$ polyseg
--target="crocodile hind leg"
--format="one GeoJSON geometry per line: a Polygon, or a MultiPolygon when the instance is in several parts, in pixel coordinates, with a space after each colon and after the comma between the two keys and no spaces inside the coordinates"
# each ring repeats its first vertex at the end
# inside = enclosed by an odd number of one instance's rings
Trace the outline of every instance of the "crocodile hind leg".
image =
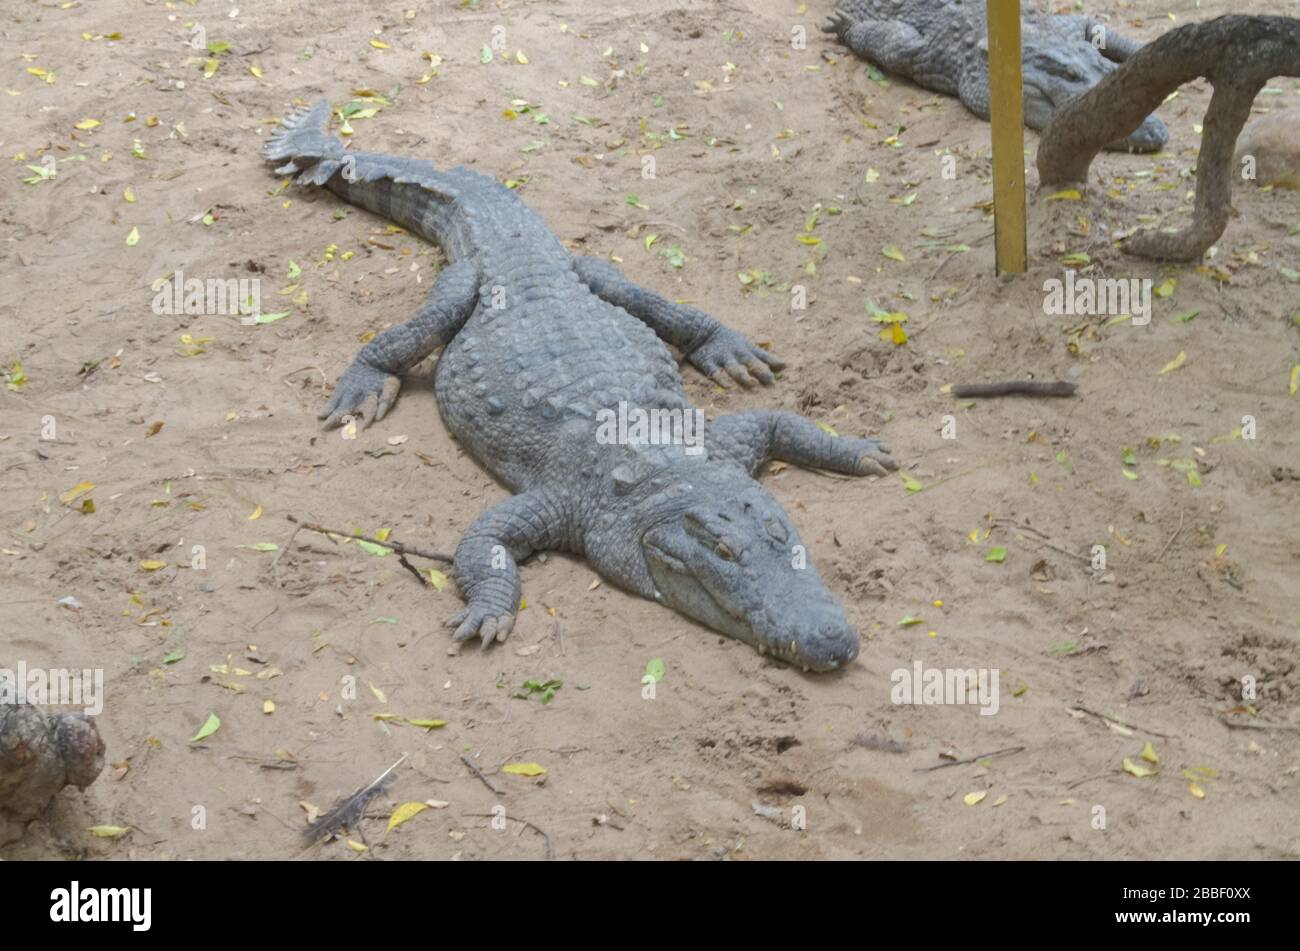
{"type": "Polygon", "coordinates": [[[456,628],[452,638],[458,643],[479,635],[484,649],[494,641],[503,642],[511,632],[520,603],[521,589],[517,563],[535,551],[562,548],[567,521],[563,513],[545,493],[530,491],[502,501],[482,514],[464,534],[454,554],[453,577],[468,602],[467,607],[446,621],[446,626],[456,628]]]}
{"type": "Polygon", "coordinates": [[[597,297],[623,309],[650,327],[663,340],[680,349],[694,366],[721,386],[728,387],[730,378],[746,386],[753,386],[756,381],[765,384],[774,383],[773,369],[783,369],[783,361],[750,341],[742,334],[723,325],[713,317],[695,308],[673,302],[632,282],[611,263],[596,257],[576,257],[574,263],[579,277],[597,297]]]}
{"type": "Polygon", "coordinates": [[[791,412],[758,410],[724,415],[709,424],[706,434],[709,456],[732,460],[754,477],[765,462],[772,459],[848,475],[883,475],[898,468],[897,462],[890,457],[888,447],[874,439],[831,435],[808,418],[791,412]]]}
{"type": "Polygon", "coordinates": [[[833,33],[858,57],[877,64],[889,72],[906,77],[911,76],[915,56],[925,47],[925,41],[921,34],[908,23],[897,20],[856,20],[844,12],[837,9],[822,27],[823,32],[833,33]]]}
{"type": "Polygon", "coordinates": [[[473,311],[478,298],[479,274],[477,266],[467,259],[449,265],[440,272],[427,300],[411,319],[378,335],[364,347],[341,377],[330,400],[318,415],[328,428],[339,425],[347,415],[360,415],[363,428],[385,416],[398,395],[401,374],[407,372],[439,347],[451,340],[473,311]]]}

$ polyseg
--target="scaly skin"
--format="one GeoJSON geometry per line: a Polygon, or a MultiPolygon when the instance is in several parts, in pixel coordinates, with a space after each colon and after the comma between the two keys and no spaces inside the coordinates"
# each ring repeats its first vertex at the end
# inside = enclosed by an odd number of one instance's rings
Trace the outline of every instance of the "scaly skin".
{"type": "MultiPolygon", "coordinates": [[[[970,111],[987,120],[990,115],[988,77],[987,24],[985,0],[841,0],[822,30],[834,34],[858,56],[930,90],[957,96],[970,111]]],[[[1041,131],[1064,103],[1094,87],[1101,78],[1141,48],[1141,44],[1116,33],[1103,22],[1087,16],[1042,14],[1027,3],[1022,3],[1022,59],[1025,125],[1041,131]]],[[[1110,149],[1140,152],[1158,151],[1168,140],[1168,131],[1154,113],[1126,138],[1107,145],[1110,149]]]]}
{"type": "Polygon", "coordinates": [[[584,554],[600,575],[625,589],[662,603],[773,655],[808,669],[830,670],[855,658],[859,640],[838,602],[820,580],[781,505],[752,478],[769,457],[850,474],[880,474],[897,466],[874,440],[832,437],[805,418],[786,413],[737,413],[705,427],[702,452],[685,443],[603,441],[604,410],[693,412],[668,343],[680,348],[694,366],[720,383],[771,384],[781,361],[707,315],[636,286],[605,260],[572,257],[540,219],[503,185],[463,168],[438,171],[428,162],[349,151],[325,133],[327,103],[289,116],[266,146],[266,155],[303,181],[326,186],[346,200],[385,216],[444,247],[451,261],[414,318],[375,337],[345,372],[322,415],[329,426],[358,415],[363,426],[383,417],[397,396],[401,375],[443,345],[435,377],[438,405],[450,431],[482,465],[516,494],[483,514],[464,535],[455,553],[453,575],[469,604],[450,621],[457,642],[478,636],[484,647],[508,637],[521,598],[517,562],[540,549],[584,554]]]}

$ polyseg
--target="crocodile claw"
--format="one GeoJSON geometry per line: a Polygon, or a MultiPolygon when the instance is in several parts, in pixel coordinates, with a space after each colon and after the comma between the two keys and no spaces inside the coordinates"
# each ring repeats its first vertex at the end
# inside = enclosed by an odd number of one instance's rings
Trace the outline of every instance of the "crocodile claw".
{"type": "Polygon", "coordinates": [[[460,643],[466,641],[477,635],[481,640],[481,649],[485,650],[494,642],[503,643],[512,631],[515,620],[515,613],[496,614],[493,606],[471,604],[447,620],[444,626],[457,628],[453,634],[453,642],[460,643]]]}
{"type": "Polygon", "coordinates": [[[867,438],[841,437],[848,439],[852,448],[859,452],[855,468],[858,475],[871,475],[882,476],[899,468],[898,462],[889,455],[889,447],[879,441],[867,438]]]}
{"type": "Polygon", "coordinates": [[[400,378],[356,360],[348,368],[339,381],[330,400],[318,414],[318,418],[325,420],[324,427],[331,428],[341,425],[347,416],[360,415],[363,430],[372,423],[383,419],[396,400],[400,386],[400,378]]]}
{"type": "Polygon", "coordinates": [[[821,27],[822,32],[835,34],[842,40],[847,32],[853,25],[853,20],[840,10],[836,10],[829,15],[821,27]]]}
{"type": "Polygon", "coordinates": [[[748,388],[757,384],[770,385],[776,380],[771,370],[781,370],[786,365],[779,358],[751,342],[743,334],[722,326],[704,343],[690,353],[689,360],[702,372],[723,388],[729,388],[733,380],[748,388]]]}

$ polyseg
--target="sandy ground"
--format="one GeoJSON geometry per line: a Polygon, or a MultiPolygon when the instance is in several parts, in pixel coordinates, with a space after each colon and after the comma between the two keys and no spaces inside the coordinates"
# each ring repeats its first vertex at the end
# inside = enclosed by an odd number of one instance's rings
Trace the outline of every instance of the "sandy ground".
{"type": "MultiPolygon", "coordinates": [[[[1125,258],[1109,235],[1187,212],[1207,83],[1192,84],[1161,109],[1173,138],[1160,156],[1104,155],[1082,202],[1036,196],[1030,133],[1030,274],[1000,283],[993,275],[989,129],[954,101],[873,74],[817,30],[829,2],[325,2],[22,2],[4,5],[1,357],[14,385],[0,388],[3,662],[105,670],[108,768],[84,794],[68,789],[3,857],[492,858],[559,858],[1028,857],[1295,857],[1300,854],[1300,517],[1300,403],[1287,389],[1300,349],[1294,269],[1300,269],[1300,196],[1238,185],[1233,222],[1204,267],[1161,267],[1125,258]],[[523,567],[526,607],[506,648],[451,656],[442,620],[460,606],[456,592],[419,584],[395,560],[293,528],[285,516],[449,550],[474,516],[505,493],[448,435],[434,407],[430,361],[409,380],[393,414],[352,441],[319,430],[314,411],[365,338],[412,313],[444,259],[438,251],[329,195],[281,186],[256,149],[293,103],[401,88],[375,115],[350,120],[359,148],[419,155],[509,179],[576,252],[614,256],[635,280],[707,310],[783,355],[790,365],[772,390],[723,392],[686,366],[688,389],[710,415],[756,406],[800,410],[844,433],[883,434],[911,478],[849,480],[778,465],[768,477],[863,636],[862,656],[838,676],[807,675],[603,584],[581,560],[554,555],[523,567]],[[1043,285],[1074,252],[1090,255],[1089,275],[1171,281],[1149,324],[1044,314],[1043,285]],[[260,278],[267,323],[154,314],[152,283],[177,271],[198,279],[260,278]],[[891,672],[914,665],[998,669],[1000,709],[892,704],[891,672]],[[407,754],[408,758],[352,839],[306,848],[299,836],[306,820],[407,754]],[[1073,400],[956,400],[944,386],[1032,375],[1080,383],[1073,400]],[[882,340],[866,303],[908,315],[906,344],[882,340]],[[526,680],[563,682],[549,703],[511,697],[526,680]],[[391,832],[384,821],[400,802],[438,802],[391,832]],[[653,657],[667,666],[651,700],[640,679],[653,657]],[[46,155],[58,161],[54,180],[23,183],[46,155]],[[501,772],[518,761],[546,767],[538,778],[501,772]],[[190,49],[196,23],[219,52],[190,49]],[[791,285],[807,288],[808,309],[791,310],[791,285]],[[446,721],[432,730],[375,714],[446,721]],[[1256,439],[1235,438],[1245,415],[1256,420],[1256,439]],[[60,498],[84,481],[95,487],[67,505],[60,498]],[[128,830],[116,839],[91,835],[97,824],[128,830]],[[1094,545],[1105,546],[1105,570],[1087,563],[1094,545]],[[190,742],[212,713],[221,729],[190,742]]],[[[1089,2],[1139,38],[1224,11],[1280,12],[1281,3],[1089,2]]],[[[1278,80],[1259,110],[1297,103],[1300,82],[1278,80]]]]}

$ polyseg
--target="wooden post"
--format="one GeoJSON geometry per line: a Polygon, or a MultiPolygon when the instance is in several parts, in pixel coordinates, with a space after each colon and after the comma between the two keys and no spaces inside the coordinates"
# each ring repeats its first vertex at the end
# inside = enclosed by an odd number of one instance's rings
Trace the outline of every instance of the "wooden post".
{"type": "Polygon", "coordinates": [[[996,268],[1001,273],[1024,273],[1026,269],[1026,224],[1020,0],[987,0],[987,13],[996,260],[996,268]]]}

